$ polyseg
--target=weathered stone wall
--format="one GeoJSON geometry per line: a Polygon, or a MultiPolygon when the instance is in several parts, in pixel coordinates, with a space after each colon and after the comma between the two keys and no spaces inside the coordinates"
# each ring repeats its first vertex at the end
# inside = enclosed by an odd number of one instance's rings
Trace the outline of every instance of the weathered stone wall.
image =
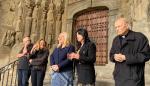
{"type": "Polygon", "coordinates": [[[6,64],[7,63],[8,63],[10,55],[11,49],[11,48],[14,44],[14,25],[16,10],[15,12],[16,8],[17,4],[18,4],[19,0],[0,0],[0,67],[6,64]],[[4,39],[9,39],[10,37],[10,40],[8,41],[1,40],[4,39]],[[3,37],[5,36],[7,35],[7,37],[5,38],[3,37]]]}

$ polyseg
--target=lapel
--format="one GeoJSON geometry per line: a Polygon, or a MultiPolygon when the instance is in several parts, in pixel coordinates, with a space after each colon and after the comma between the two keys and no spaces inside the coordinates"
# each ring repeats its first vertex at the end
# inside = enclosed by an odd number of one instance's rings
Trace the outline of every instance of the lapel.
{"type": "Polygon", "coordinates": [[[135,36],[133,31],[129,30],[129,31],[125,39],[126,40],[124,40],[122,45],[124,46],[124,45],[128,44],[129,41],[134,41],[135,40],[135,36]]]}
{"type": "Polygon", "coordinates": [[[81,48],[79,53],[85,53],[86,48],[87,49],[86,45],[88,44],[86,43],[84,44],[83,45],[81,48]]]}
{"type": "Polygon", "coordinates": [[[117,50],[118,48],[120,52],[121,48],[121,44],[119,36],[117,36],[115,44],[116,44],[117,48],[117,50]]]}
{"type": "Polygon", "coordinates": [[[124,47],[130,42],[128,41],[134,41],[135,39],[134,32],[130,30],[129,31],[125,39],[122,40],[122,42],[121,44],[120,39],[118,35],[117,38],[117,45],[120,50],[124,47]]]}

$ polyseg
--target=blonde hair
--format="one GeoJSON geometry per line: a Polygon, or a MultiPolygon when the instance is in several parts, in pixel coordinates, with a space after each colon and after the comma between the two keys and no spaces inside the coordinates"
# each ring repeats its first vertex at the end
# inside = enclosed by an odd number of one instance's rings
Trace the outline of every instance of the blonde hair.
{"type": "Polygon", "coordinates": [[[40,48],[40,42],[43,41],[45,42],[45,48],[47,48],[47,44],[45,40],[43,39],[41,39],[37,41],[34,45],[33,49],[35,50],[39,50],[40,48]]]}
{"type": "MultiPolygon", "coordinates": [[[[69,37],[67,32],[63,32],[58,35],[62,35],[64,38],[64,45],[67,46],[70,44],[69,37]]],[[[56,47],[61,47],[59,45],[56,47]]]]}

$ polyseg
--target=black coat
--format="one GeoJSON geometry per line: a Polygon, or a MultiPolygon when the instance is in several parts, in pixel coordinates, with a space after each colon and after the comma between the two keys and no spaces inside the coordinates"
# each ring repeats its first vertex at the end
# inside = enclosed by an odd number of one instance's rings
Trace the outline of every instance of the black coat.
{"type": "Polygon", "coordinates": [[[115,86],[145,86],[144,73],[145,66],[145,62],[149,60],[150,57],[149,52],[150,54],[150,49],[149,45],[148,40],[142,33],[131,31],[130,30],[124,39],[123,38],[121,43],[120,39],[122,39],[118,36],[113,40],[112,49],[111,47],[110,54],[110,60],[115,63],[115,68],[113,73],[115,81],[115,86]],[[120,63],[121,62],[116,62],[114,59],[114,54],[119,54],[117,53],[121,53],[125,55],[126,56],[126,60],[120,63]]]}
{"type": "Polygon", "coordinates": [[[31,65],[31,69],[34,70],[41,70],[45,71],[47,66],[48,61],[49,51],[48,49],[40,49],[36,51],[35,51],[30,55],[30,59],[32,59],[32,62],[30,63],[31,65]]]}
{"type": "Polygon", "coordinates": [[[79,53],[80,57],[79,58],[79,62],[77,63],[77,67],[78,81],[80,83],[87,84],[91,84],[95,82],[95,73],[94,64],[96,60],[96,46],[95,44],[91,42],[88,42],[84,44],[81,48],[79,53]]]}

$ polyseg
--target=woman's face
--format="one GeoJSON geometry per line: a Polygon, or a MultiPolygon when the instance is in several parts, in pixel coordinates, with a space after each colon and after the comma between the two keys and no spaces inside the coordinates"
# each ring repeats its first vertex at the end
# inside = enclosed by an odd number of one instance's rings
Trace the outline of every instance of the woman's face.
{"type": "Polygon", "coordinates": [[[58,38],[58,40],[59,44],[63,44],[65,40],[64,35],[62,34],[60,34],[58,38]]]}
{"type": "Polygon", "coordinates": [[[44,40],[41,40],[40,43],[40,47],[41,49],[45,47],[46,45],[44,40]]]}
{"type": "Polygon", "coordinates": [[[78,42],[82,42],[84,40],[83,36],[77,33],[77,40],[78,42]]]}

